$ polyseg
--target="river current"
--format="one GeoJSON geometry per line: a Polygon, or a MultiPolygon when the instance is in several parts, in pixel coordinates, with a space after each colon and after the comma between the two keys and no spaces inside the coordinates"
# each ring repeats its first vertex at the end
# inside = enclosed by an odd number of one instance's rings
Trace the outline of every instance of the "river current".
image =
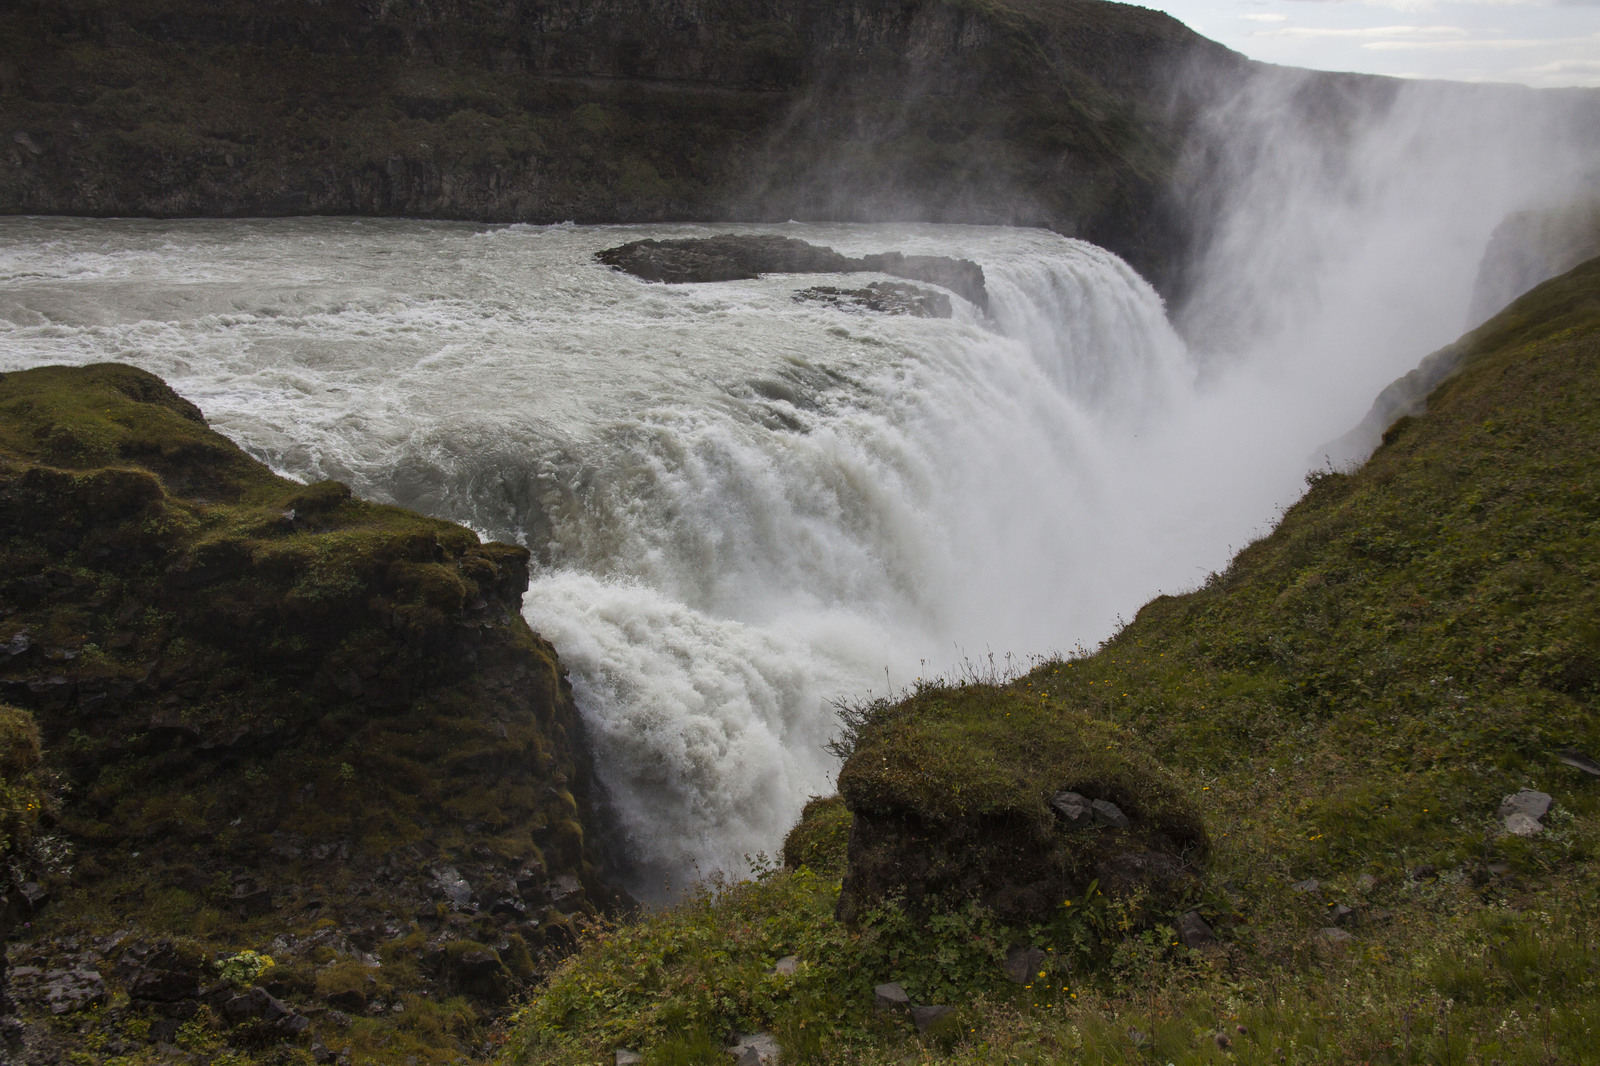
{"type": "Polygon", "coordinates": [[[835,766],[823,747],[835,726],[833,701],[896,690],[923,676],[1092,646],[1151,595],[1194,587],[1294,499],[1318,446],[1357,421],[1376,390],[1426,352],[1415,348],[1295,364],[1292,353],[1233,359],[1224,370],[1199,366],[1171,326],[1158,295],[1115,255],[1045,231],[939,226],[524,227],[382,220],[146,221],[0,219],[0,369],[119,359],[161,375],[252,454],[291,478],[345,480],[358,494],[447,517],[533,549],[536,565],[524,612],[565,661],[645,896],[775,847],[808,795],[828,792],[835,766]],[[703,285],[650,285],[597,264],[593,252],[627,240],[721,232],[779,232],[852,254],[887,251],[965,256],[983,264],[992,305],[987,315],[956,297],[948,321],[845,311],[794,297],[810,285],[859,286],[873,277],[785,276],[703,285]]]}

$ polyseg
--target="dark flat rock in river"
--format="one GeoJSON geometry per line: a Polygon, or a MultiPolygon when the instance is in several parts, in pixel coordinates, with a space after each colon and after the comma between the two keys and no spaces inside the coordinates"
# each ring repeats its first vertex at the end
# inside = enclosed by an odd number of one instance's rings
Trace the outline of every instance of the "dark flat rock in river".
{"type": "Polygon", "coordinates": [[[843,289],[831,286],[818,286],[795,292],[793,299],[797,302],[817,302],[848,311],[909,315],[916,317],[949,319],[953,313],[949,297],[943,293],[905,282],[874,282],[861,289],[843,289]]]}
{"type": "Polygon", "coordinates": [[[894,251],[855,258],[793,238],[757,235],[721,235],[713,237],[637,241],[596,252],[596,259],[616,269],[651,282],[688,283],[752,279],[767,274],[875,272],[945,287],[986,312],[988,305],[983,268],[973,261],[943,256],[910,256],[894,251]]]}

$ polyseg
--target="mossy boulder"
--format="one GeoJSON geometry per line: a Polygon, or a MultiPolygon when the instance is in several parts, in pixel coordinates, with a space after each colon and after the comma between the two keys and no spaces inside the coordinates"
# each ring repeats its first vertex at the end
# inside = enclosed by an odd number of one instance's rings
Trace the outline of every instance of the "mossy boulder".
{"type": "Polygon", "coordinates": [[[519,611],[530,559],[524,548],[484,542],[461,526],[358,500],[334,481],[305,486],[277,476],[206,425],[200,411],[146,371],[105,363],[81,368],[48,367],[0,376],[0,699],[0,774],[10,790],[42,737],[45,767],[71,787],[54,826],[76,852],[51,883],[55,900],[22,949],[48,965],[53,937],[124,932],[111,957],[126,984],[150,968],[137,947],[183,933],[220,958],[273,946],[284,996],[312,996],[330,967],[359,966],[390,1001],[438,987],[494,1008],[572,945],[572,924],[623,902],[609,886],[587,749],[567,678],[551,646],[530,630],[519,611]],[[417,967],[414,949],[429,939],[504,944],[513,935],[523,944],[518,975],[499,966],[494,980],[463,981],[417,967]]]}
{"type": "Polygon", "coordinates": [[[848,921],[864,908],[897,897],[915,909],[979,901],[1006,920],[1038,919],[1094,884],[1158,914],[1172,910],[1193,887],[1210,842],[1195,806],[1127,731],[1060,706],[1027,687],[962,684],[927,686],[898,704],[879,704],[857,722],[851,752],[839,775],[839,792],[853,816],[840,916],[848,921]],[[1050,804],[1063,791],[1115,805],[1127,824],[1072,826],[1050,804]]]}
{"type": "Polygon", "coordinates": [[[808,868],[819,874],[838,876],[845,870],[853,816],[840,796],[814,797],[805,805],[797,822],[785,837],[782,850],[784,866],[790,869],[808,868]]]}

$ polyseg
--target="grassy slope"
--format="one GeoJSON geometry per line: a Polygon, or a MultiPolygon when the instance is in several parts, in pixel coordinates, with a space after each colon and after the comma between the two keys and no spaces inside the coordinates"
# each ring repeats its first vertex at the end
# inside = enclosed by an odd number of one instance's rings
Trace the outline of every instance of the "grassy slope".
{"type": "Polygon", "coordinates": [[[0,646],[0,695],[27,710],[0,708],[0,832],[25,838],[27,827],[10,808],[38,803],[28,765],[36,717],[49,774],[67,787],[49,828],[58,841],[56,868],[40,876],[55,898],[24,936],[15,958],[49,968],[80,946],[121,931],[121,945],[90,961],[109,977],[113,1011],[32,1019],[64,1055],[119,1044],[140,1049],[137,1061],[166,1061],[172,1049],[150,1044],[151,1004],[128,1004],[124,987],[151,946],[176,941],[174,965],[202,986],[216,982],[210,960],[248,948],[276,953],[266,985],[296,1009],[314,1012],[341,990],[411,1007],[405,1014],[340,1020],[324,1012],[292,1051],[271,1036],[221,1026],[212,1000],[181,1033],[179,1045],[212,1061],[304,1060],[311,1040],[357,1049],[369,1061],[451,1061],[477,1046],[486,1017],[533,969],[540,951],[560,952],[571,940],[570,917],[612,901],[596,870],[586,762],[571,696],[552,648],[529,629],[518,610],[526,579],[526,550],[481,542],[469,529],[358,499],[333,481],[307,486],[280,478],[203,423],[200,412],[144,370],[105,363],[85,368],[48,367],[0,376],[0,646]],[[528,896],[525,915],[451,907],[427,886],[436,867],[457,866],[478,888],[528,896]],[[548,900],[505,879],[543,883],[576,877],[564,899],[548,900]],[[270,893],[270,904],[242,907],[239,888],[270,893]],[[376,958],[360,965],[353,943],[376,958]]]}
{"type": "Polygon", "coordinates": [[[1080,898],[1030,929],[998,929],[993,915],[967,906],[916,919],[893,905],[866,913],[853,929],[836,923],[838,805],[815,804],[791,841],[795,855],[835,852],[819,869],[779,870],[597,938],[520,1015],[506,1062],[598,1062],[619,1045],[641,1048],[652,1063],[705,1061],[729,1029],[773,1028],[793,1062],[1600,1062],[1600,783],[1553,758],[1566,745],[1600,754],[1600,259],[1538,288],[1464,340],[1465,367],[1433,393],[1427,415],[1398,424],[1362,470],[1318,476],[1274,531],[1191,595],[1159,598],[1093,656],[1049,663],[1010,685],[925,690],[901,705],[870,708],[845,771],[846,799],[891,794],[935,820],[962,817],[956,790],[970,787],[982,808],[1039,809],[1057,777],[1034,764],[1074,722],[1088,716],[1142,757],[1160,760],[1176,791],[1203,814],[1213,849],[1202,884],[1190,899],[1220,932],[1220,947],[1180,948],[1166,916],[1101,897],[1080,898]],[[870,1009],[872,983],[898,978],[918,1001],[960,1005],[957,1030],[930,1038],[870,1009]],[[1555,796],[1546,831],[1530,840],[1500,835],[1494,814],[1501,797],[1527,784],[1555,796]],[[999,979],[998,962],[1017,938],[1052,949],[1040,977],[1021,988],[999,979]],[[1335,906],[1349,906],[1355,940],[1334,947],[1320,934],[1335,906]],[[769,973],[772,960],[793,952],[803,961],[792,977],[769,973]],[[892,753],[922,749],[919,779],[892,753]],[[1315,877],[1321,890],[1299,894],[1290,884],[1315,877]]]}

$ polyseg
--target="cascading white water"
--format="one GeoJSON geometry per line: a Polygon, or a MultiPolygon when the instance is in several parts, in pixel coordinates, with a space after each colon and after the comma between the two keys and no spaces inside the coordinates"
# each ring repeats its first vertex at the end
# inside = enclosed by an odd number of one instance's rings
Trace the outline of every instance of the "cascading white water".
{"type": "Polygon", "coordinates": [[[784,277],[702,286],[651,286],[599,266],[593,251],[638,236],[710,232],[695,228],[548,228],[328,221],[166,223],[9,220],[0,224],[0,367],[120,359],[148,367],[201,405],[213,423],[277,469],[300,478],[339,477],[363,494],[456,518],[489,535],[528,542],[540,564],[524,609],[567,662],[645,889],[773,848],[806,796],[829,788],[832,700],[911,681],[924,661],[941,670],[967,652],[1041,652],[1103,637],[1118,610],[1222,560],[1227,539],[1161,536],[1167,505],[1129,491],[1126,459],[1159,421],[1192,400],[1192,371],[1153,291],[1112,254],[1044,232],[958,227],[770,227],[851,253],[892,250],[972,256],[987,269],[992,316],[959,301],[950,321],[849,313],[793,297],[810,284],[861,284],[862,278],[784,277]]]}
{"type": "Polygon", "coordinates": [[[201,406],[214,425],[278,470],[303,479],[340,478],[361,494],[466,522],[486,535],[526,542],[538,563],[524,611],[566,661],[646,895],[776,846],[807,796],[830,788],[831,701],[898,686],[992,650],[1024,657],[1096,642],[1154,592],[1194,586],[1294,497],[1314,446],[1358,420],[1375,390],[1424,354],[1402,344],[1361,354],[1370,381],[1328,396],[1335,364],[1282,358],[1294,339],[1236,354],[1201,376],[1147,284],[1109,252],[1043,231],[939,226],[536,227],[346,220],[160,222],[0,219],[0,369],[117,359],[152,369],[201,406]],[[869,278],[783,277],[695,286],[649,285],[599,266],[593,252],[631,239],[729,232],[780,232],[853,254],[893,250],[972,257],[986,268],[991,315],[958,301],[950,321],[851,313],[793,298],[812,284],[857,285],[869,278]]]}

